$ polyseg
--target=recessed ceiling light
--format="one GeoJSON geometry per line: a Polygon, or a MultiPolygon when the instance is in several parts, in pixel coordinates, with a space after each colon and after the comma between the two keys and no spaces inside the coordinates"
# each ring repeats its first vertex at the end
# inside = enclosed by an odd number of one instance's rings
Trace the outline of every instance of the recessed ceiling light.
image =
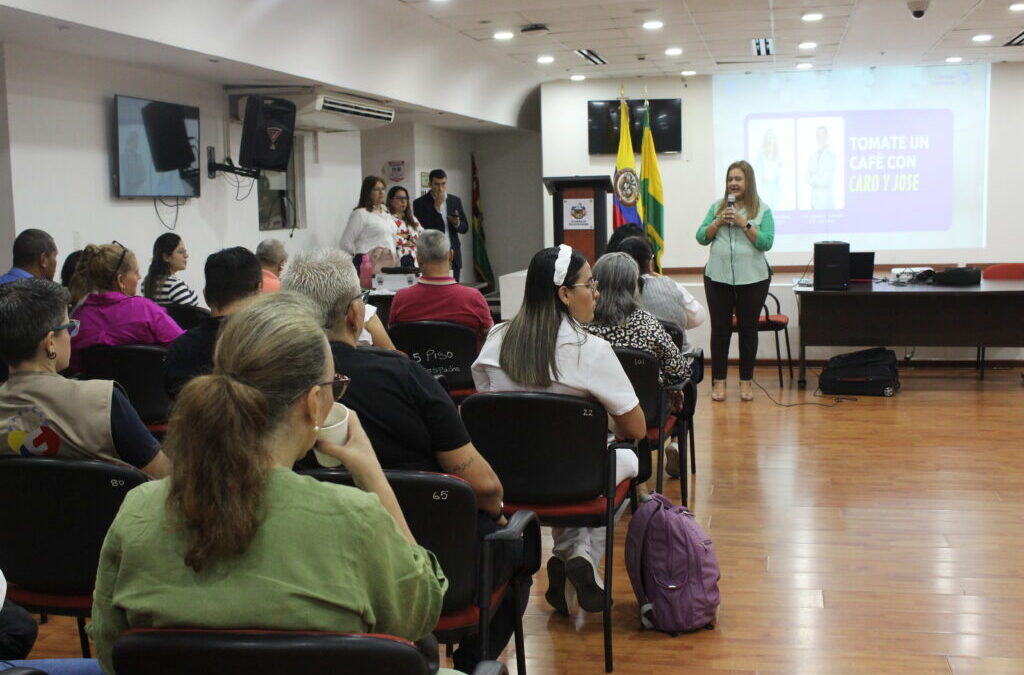
{"type": "Polygon", "coordinates": [[[681,76],[688,77],[694,76],[697,74],[696,71],[692,70],[685,70],[681,72],[681,76]]]}
{"type": "Polygon", "coordinates": [[[569,78],[573,81],[583,81],[587,78],[584,75],[580,74],[575,74],[569,78]]]}
{"type": "Polygon", "coordinates": [[[823,14],[819,12],[809,12],[802,15],[801,19],[806,22],[814,22],[819,21],[823,19],[823,14]]]}
{"type": "Polygon", "coordinates": [[[993,36],[990,34],[977,34],[972,37],[972,41],[977,42],[986,42],[992,40],[993,36]]]}
{"type": "Polygon", "coordinates": [[[804,62],[796,65],[796,68],[800,70],[807,70],[813,68],[813,64],[808,62],[804,62]]]}
{"type": "Polygon", "coordinates": [[[647,30],[657,30],[663,28],[663,22],[659,20],[650,20],[643,23],[643,28],[647,30]]]}
{"type": "Polygon", "coordinates": [[[549,64],[554,62],[554,57],[549,55],[542,55],[537,58],[537,63],[542,64],[549,64]]]}
{"type": "Polygon", "coordinates": [[[799,43],[798,48],[802,50],[811,50],[816,49],[818,43],[811,41],[807,41],[799,43]]]}
{"type": "Polygon", "coordinates": [[[963,61],[963,58],[958,56],[952,56],[945,59],[946,63],[959,63],[963,61]]]}
{"type": "Polygon", "coordinates": [[[1009,10],[1015,12],[1024,12],[1024,2],[1015,2],[1009,6],[1009,10]]]}
{"type": "Polygon", "coordinates": [[[501,31],[494,33],[494,39],[499,40],[509,40],[514,37],[512,32],[506,31],[501,31]]]}
{"type": "Polygon", "coordinates": [[[683,53],[683,49],[678,47],[670,47],[665,50],[665,54],[668,56],[678,56],[683,53]]]}

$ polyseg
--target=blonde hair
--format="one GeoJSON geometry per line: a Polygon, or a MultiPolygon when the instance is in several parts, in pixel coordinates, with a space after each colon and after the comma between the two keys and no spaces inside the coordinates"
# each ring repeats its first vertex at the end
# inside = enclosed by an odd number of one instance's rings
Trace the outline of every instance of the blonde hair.
{"type": "Polygon", "coordinates": [[[182,389],[172,410],[164,448],[173,461],[167,507],[173,520],[179,523],[187,539],[185,563],[198,572],[212,560],[245,553],[264,517],[264,490],[272,459],[265,440],[273,434],[297,399],[321,381],[325,370],[326,342],[311,302],[294,293],[284,292],[263,296],[229,318],[221,328],[214,355],[214,373],[193,379],[182,389]]]}
{"type": "Polygon", "coordinates": [[[747,161],[741,160],[729,165],[726,174],[726,185],[723,197],[716,212],[716,216],[721,214],[727,207],[727,202],[729,193],[728,182],[728,175],[734,169],[739,169],[743,172],[745,181],[744,194],[743,198],[737,201],[736,208],[745,207],[748,221],[756,218],[760,210],[760,202],[756,186],[756,181],[753,168],[747,161]]]}
{"type": "Polygon", "coordinates": [[[83,250],[70,283],[71,301],[72,305],[77,305],[88,293],[114,291],[118,291],[118,276],[127,272],[137,263],[134,253],[118,244],[89,244],[83,250]]]}

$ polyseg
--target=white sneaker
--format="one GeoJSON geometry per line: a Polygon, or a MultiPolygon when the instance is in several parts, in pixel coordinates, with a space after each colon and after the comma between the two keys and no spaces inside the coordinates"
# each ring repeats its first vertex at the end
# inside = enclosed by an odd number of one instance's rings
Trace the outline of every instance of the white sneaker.
{"type": "Polygon", "coordinates": [[[680,464],[679,447],[677,442],[674,440],[666,446],[665,451],[666,458],[665,461],[665,471],[668,476],[675,478],[680,478],[680,464]]]}

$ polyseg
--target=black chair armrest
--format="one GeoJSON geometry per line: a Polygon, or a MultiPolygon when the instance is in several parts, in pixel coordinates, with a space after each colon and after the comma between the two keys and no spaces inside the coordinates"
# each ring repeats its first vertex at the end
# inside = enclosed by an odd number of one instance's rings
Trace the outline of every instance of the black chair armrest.
{"type": "Polygon", "coordinates": [[[435,380],[439,383],[446,392],[450,391],[450,389],[447,378],[442,374],[435,374],[434,376],[435,380]]]}
{"type": "Polygon", "coordinates": [[[496,661],[482,661],[477,664],[472,674],[473,675],[508,675],[508,671],[504,664],[496,661]]]}
{"type": "Polygon", "coordinates": [[[534,512],[527,510],[521,510],[513,514],[504,528],[484,536],[484,556],[486,563],[486,573],[482,581],[485,588],[490,588],[491,576],[493,568],[493,548],[496,542],[523,540],[523,560],[518,574],[532,575],[540,569],[540,540],[541,536],[539,519],[534,512]]]}
{"type": "Polygon", "coordinates": [[[678,383],[671,385],[666,385],[661,388],[666,391],[685,391],[688,387],[692,385],[692,380],[689,378],[687,378],[682,381],[678,383]]]}
{"type": "Polygon", "coordinates": [[[508,520],[508,524],[503,528],[485,536],[484,541],[513,541],[517,540],[523,536],[527,527],[532,523],[535,527],[539,527],[539,520],[534,512],[526,510],[521,510],[513,514],[508,520]]]}
{"type": "Polygon", "coordinates": [[[433,634],[429,634],[414,643],[416,647],[427,663],[429,673],[437,673],[440,666],[440,655],[439,642],[433,634]]]}
{"type": "Polygon", "coordinates": [[[638,446],[639,440],[617,440],[614,442],[609,444],[607,449],[612,455],[619,449],[631,449],[635,452],[638,452],[638,446]]]}

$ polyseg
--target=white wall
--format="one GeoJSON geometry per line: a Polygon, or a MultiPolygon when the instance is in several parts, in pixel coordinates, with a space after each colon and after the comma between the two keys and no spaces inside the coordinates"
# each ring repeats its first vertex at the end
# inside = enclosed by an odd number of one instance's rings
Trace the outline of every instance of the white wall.
{"type": "MultiPolygon", "coordinates": [[[[62,256],[86,243],[118,240],[136,252],[144,269],[148,265],[153,240],[165,230],[155,215],[152,199],[119,199],[113,196],[111,174],[113,170],[113,96],[118,93],[200,106],[201,146],[214,145],[221,159],[225,102],[220,86],[160,72],[7,44],[5,48],[7,112],[9,125],[14,220],[17,232],[34,226],[52,233],[62,256]]],[[[207,179],[203,158],[201,196],[181,207],[176,231],[183,237],[192,259],[183,277],[196,290],[203,288],[202,266],[207,256],[222,247],[240,245],[254,248],[260,240],[270,235],[283,239],[290,250],[337,242],[348,212],[356,200],[361,175],[359,134],[320,134],[318,163],[312,150],[305,154],[308,229],[298,231],[290,241],[286,231],[260,233],[255,188],[247,200],[235,202],[235,189],[222,178],[207,179]]],[[[232,125],[233,154],[237,157],[238,125],[232,125]]],[[[158,206],[166,222],[173,220],[173,209],[158,206]]],[[[9,244],[2,251],[9,256],[9,244]]]]}
{"type": "MultiPolygon", "coordinates": [[[[471,218],[472,210],[471,173],[471,153],[473,149],[473,137],[465,133],[418,123],[414,125],[414,155],[415,167],[413,188],[409,188],[414,199],[420,195],[419,174],[437,168],[443,169],[447,175],[447,188],[449,193],[460,197],[468,218],[471,218]]],[[[468,232],[460,236],[463,265],[461,278],[463,282],[476,280],[472,262],[472,228],[468,232]]]]}
{"type": "Polygon", "coordinates": [[[474,137],[474,149],[477,165],[488,255],[495,277],[526,268],[532,256],[544,246],[544,203],[549,200],[541,180],[542,172],[541,138],[539,133],[530,131],[512,131],[507,133],[484,134],[474,137]]]}
{"type": "Polygon", "coordinates": [[[11,168],[8,126],[8,109],[6,89],[6,52],[4,43],[0,43],[0,270],[6,271],[11,265],[11,250],[15,236],[15,231],[11,177],[11,168]]]}
{"type": "Polygon", "coordinates": [[[414,156],[414,125],[410,123],[400,123],[361,132],[361,162],[364,175],[377,175],[384,178],[389,189],[396,184],[405,187],[413,199],[419,194],[419,179],[415,169],[414,156]],[[392,161],[405,161],[405,177],[403,181],[391,182],[387,164],[392,161]]]}
{"type": "Polygon", "coordinates": [[[148,0],[3,0],[0,5],[190,51],[263,67],[281,73],[367,93],[372,95],[509,126],[520,126],[525,102],[543,77],[537,69],[522,65],[471,38],[456,34],[439,23],[424,20],[421,12],[396,0],[304,0],[300,2],[254,2],[250,0],[179,0],[175,2],[148,0]]]}
{"type": "MultiPolygon", "coordinates": [[[[694,233],[717,190],[713,174],[712,111],[710,77],[691,78],[686,86],[677,78],[627,79],[624,84],[627,98],[642,98],[645,94],[650,98],[682,98],[682,152],[677,154],[659,154],[658,159],[665,197],[665,231],[666,251],[662,259],[663,266],[674,267],[702,265],[707,252],[696,244],[694,233]]],[[[612,155],[589,155],[587,144],[587,100],[617,99],[621,81],[617,80],[588,80],[580,83],[561,81],[545,83],[541,88],[543,176],[610,175],[614,174],[616,157],[612,155]]],[[[544,241],[547,246],[553,244],[553,218],[550,200],[545,200],[544,241]]],[[[608,219],[611,223],[611,201],[609,196],[608,219]]],[[[636,160],[638,169],[641,157],[637,154],[636,160]]]]}

